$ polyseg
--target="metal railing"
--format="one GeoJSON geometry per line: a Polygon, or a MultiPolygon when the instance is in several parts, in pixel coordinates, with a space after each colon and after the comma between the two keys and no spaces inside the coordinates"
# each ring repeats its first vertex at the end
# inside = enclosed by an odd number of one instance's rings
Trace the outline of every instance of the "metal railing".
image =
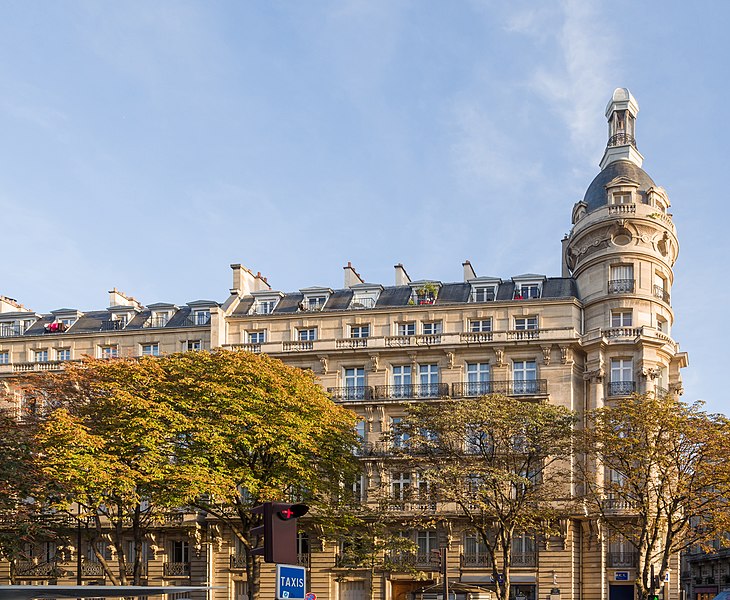
{"type": "Polygon", "coordinates": [[[607,146],[612,147],[626,145],[630,145],[636,148],[636,142],[635,137],[627,133],[623,132],[619,132],[611,136],[608,141],[607,146]]]}
{"type": "Polygon", "coordinates": [[[348,386],[344,387],[333,387],[327,388],[327,392],[329,393],[333,400],[340,401],[365,400],[371,400],[373,397],[373,388],[370,386],[348,386]]]}
{"type": "Polygon", "coordinates": [[[537,554],[535,551],[521,552],[514,552],[514,550],[511,554],[510,565],[513,567],[533,567],[537,566],[537,554]]]}
{"type": "Polygon", "coordinates": [[[63,572],[55,560],[46,562],[24,561],[17,561],[15,564],[15,572],[16,576],[28,578],[52,578],[60,576],[63,572]]]}
{"type": "Polygon", "coordinates": [[[102,331],[117,331],[125,329],[126,322],[121,320],[105,320],[101,322],[99,330],[102,331]]]}
{"type": "MultiPolygon", "coordinates": [[[[134,577],[134,563],[125,563],[125,575],[129,577],[134,577]]],[[[148,571],[147,566],[147,562],[143,561],[140,565],[140,577],[147,577],[147,573],[148,571]]]]}
{"type": "Polygon", "coordinates": [[[609,396],[628,396],[636,391],[636,381],[617,381],[615,382],[609,382],[607,391],[609,396]]]}
{"type": "Polygon", "coordinates": [[[15,337],[24,335],[26,329],[17,325],[0,324],[0,337],[15,337]]]}
{"type": "Polygon", "coordinates": [[[664,302],[669,303],[670,301],[670,296],[663,286],[657,285],[653,285],[653,292],[654,296],[658,298],[663,300],[664,302]]]}
{"type": "Polygon", "coordinates": [[[447,397],[449,394],[449,388],[448,384],[442,383],[430,383],[426,384],[411,384],[389,385],[381,385],[375,387],[375,398],[382,399],[421,398],[432,398],[447,397]]]}
{"type": "Polygon", "coordinates": [[[98,562],[81,562],[81,573],[82,577],[104,577],[105,573],[102,564],[98,562]]]}
{"type": "Polygon", "coordinates": [[[167,326],[170,320],[169,317],[150,317],[143,323],[143,328],[163,328],[167,326]]]}
{"type": "Polygon", "coordinates": [[[365,298],[355,298],[354,296],[351,302],[349,308],[354,310],[367,309],[374,308],[376,304],[375,298],[363,297],[365,298]]]}
{"type": "Polygon", "coordinates": [[[629,568],[637,566],[638,554],[634,551],[629,550],[627,551],[609,551],[607,555],[607,567],[620,567],[629,568]]]}
{"type": "Polygon", "coordinates": [[[165,577],[186,577],[190,576],[190,562],[166,562],[163,566],[163,573],[165,577]]]}
{"type": "Polygon", "coordinates": [[[490,556],[484,553],[468,553],[466,554],[461,554],[460,559],[462,568],[491,567],[492,565],[492,561],[490,556]]]}
{"type": "Polygon", "coordinates": [[[635,279],[617,279],[615,280],[608,280],[608,294],[617,293],[634,293],[635,279]]]}
{"type": "Polygon", "coordinates": [[[511,380],[480,382],[460,382],[452,384],[452,397],[474,397],[488,394],[519,395],[547,395],[547,379],[536,379],[534,380],[511,380]]]}

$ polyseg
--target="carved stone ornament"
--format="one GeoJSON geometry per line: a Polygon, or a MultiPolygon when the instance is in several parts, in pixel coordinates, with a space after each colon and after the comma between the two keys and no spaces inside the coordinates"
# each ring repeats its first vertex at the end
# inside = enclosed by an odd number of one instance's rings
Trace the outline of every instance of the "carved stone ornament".
{"type": "Polygon", "coordinates": [[[385,429],[384,425],[386,422],[385,410],[384,406],[381,405],[377,407],[378,415],[379,420],[381,425],[381,431],[384,431],[385,429]]]}
{"type": "Polygon", "coordinates": [[[448,368],[450,369],[454,368],[455,360],[455,353],[453,352],[447,352],[446,355],[448,368]]]}
{"type": "Polygon", "coordinates": [[[605,377],[605,372],[603,368],[599,368],[597,369],[584,372],[583,376],[584,380],[589,381],[596,383],[602,383],[605,377]]]}
{"type": "Polygon", "coordinates": [[[365,472],[369,480],[372,478],[373,472],[373,463],[371,462],[365,462],[364,464],[365,472]]]}
{"type": "Polygon", "coordinates": [[[326,356],[320,356],[319,358],[323,373],[326,374],[328,373],[328,357],[326,356]]]}
{"type": "Polygon", "coordinates": [[[367,424],[368,433],[373,431],[373,426],[372,426],[374,418],[373,411],[373,407],[369,405],[364,407],[365,416],[365,420],[367,424]]]}
{"type": "Polygon", "coordinates": [[[660,370],[655,368],[650,368],[644,367],[641,371],[641,375],[646,378],[653,380],[657,378],[660,374],[660,370]]]}
{"type": "Polygon", "coordinates": [[[546,346],[541,346],[541,348],[543,355],[543,361],[546,366],[550,365],[552,347],[548,345],[544,345],[546,346]]]}
{"type": "Polygon", "coordinates": [[[370,356],[371,370],[375,372],[379,370],[379,355],[377,354],[371,354],[370,356]]]}
{"type": "Polygon", "coordinates": [[[188,535],[191,540],[193,546],[195,550],[196,556],[198,559],[201,555],[203,546],[202,539],[202,534],[200,529],[200,525],[196,523],[195,527],[189,530],[188,535]]]}
{"type": "Polygon", "coordinates": [[[500,367],[503,366],[504,356],[504,348],[494,348],[495,356],[495,362],[496,366],[500,367]]]}
{"type": "Polygon", "coordinates": [[[562,363],[567,365],[573,363],[571,347],[567,346],[560,346],[561,358],[562,363]]]}

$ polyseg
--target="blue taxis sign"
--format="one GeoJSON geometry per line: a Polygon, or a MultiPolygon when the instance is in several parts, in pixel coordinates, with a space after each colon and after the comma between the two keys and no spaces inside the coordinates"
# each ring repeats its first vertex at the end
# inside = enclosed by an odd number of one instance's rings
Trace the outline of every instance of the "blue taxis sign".
{"type": "Polygon", "coordinates": [[[306,574],[305,567],[299,566],[277,564],[276,569],[276,600],[304,600],[305,596],[306,578],[306,574]]]}

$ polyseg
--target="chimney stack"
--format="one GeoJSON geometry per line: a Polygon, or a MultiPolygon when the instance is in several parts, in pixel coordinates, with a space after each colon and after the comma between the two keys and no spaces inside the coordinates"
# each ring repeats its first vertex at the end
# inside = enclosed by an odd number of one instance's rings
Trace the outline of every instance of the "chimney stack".
{"type": "Polygon", "coordinates": [[[240,264],[231,264],[230,266],[233,271],[233,285],[230,290],[231,294],[238,294],[242,296],[250,295],[252,291],[257,291],[271,288],[260,272],[254,275],[252,271],[240,264]]]}
{"type": "Polygon", "coordinates": [[[114,288],[109,291],[109,307],[122,306],[126,306],[134,308],[141,311],[144,307],[134,298],[125,294],[125,293],[114,288]]]}
{"type": "Polygon", "coordinates": [[[477,276],[469,260],[467,258],[462,265],[463,267],[463,278],[464,282],[466,282],[477,277],[477,276]]]}
{"type": "Polygon", "coordinates": [[[408,285],[411,281],[404,267],[401,263],[395,264],[395,286],[401,286],[408,285]]]}
{"type": "Polygon", "coordinates": [[[347,266],[343,267],[344,271],[344,288],[350,288],[358,284],[364,283],[362,278],[356,271],[352,265],[350,261],[348,261],[347,266]]]}

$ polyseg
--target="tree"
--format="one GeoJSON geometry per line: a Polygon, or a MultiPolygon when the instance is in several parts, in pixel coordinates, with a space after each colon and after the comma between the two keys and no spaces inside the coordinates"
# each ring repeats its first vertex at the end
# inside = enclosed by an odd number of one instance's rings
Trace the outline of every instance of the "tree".
{"type": "Polygon", "coordinates": [[[671,395],[663,398],[648,394],[617,400],[593,413],[584,435],[585,450],[591,460],[586,464],[585,480],[587,501],[610,531],[633,546],[638,556],[637,589],[642,599],[653,596],[669,569],[672,556],[697,544],[701,545],[714,539],[730,527],[727,503],[730,481],[727,462],[730,457],[727,442],[730,437],[730,422],[725,416],[704,413],[701,403],[685,404],[671,395]]]}
{"type": "Polygon", "coordinates": [[[503,585],[495,585],[498,600],[507,600],[510,594],[510,569],[513,541],[520,535],[551,534],[550,523],[566,508],[570,493],[569,481],[573,415],[562,407],[490,394],[481,398],[410,406],[408,415],[400,424],[395,434],[400,437],[405,457],[415,469],[421,469],[434,499],[454,505],[484,545],[491,560],[492,575],[495,582],[503,581],[503,585]]]}
{"type": "Polygon", "coordinates": [[[316,507],[326,507],[341,491],[341,486],[357,468],[354,452],[356,442],[354,414],[332,402],[311,373],[294,368],[266,355],[220,350],[210,353],[184,353],[165,357],[159,364],[165,375],[161,392],[177,413],[185,418],[187,424],[178,434],[173,471],[168,482],[176,489],[185,491],[184,501],[207,512],[229,527],[238,540],[245,554],[250,597],[255,598],[258,592],[258,563],[250,553],[257,540],[250,539],[249,531],[254,523],[250,508],[265,501],[301,500],[316,507]]]}
{"type": "Polygon", "coordinates": [[[35,435],[39,452],[39,467],[48,480],[44,503],[56,509],[65,511],[83,527],[94,555],[113,585],[125,585],[131,580],[138,585],[143,575],[143,548],[145,536],[162,514],[177,506],[181,495],[170,493],[166,483],[172,469],[170,458],[173,454],[181,419],[159,392],[164,374],[159,361],[150,356],[136,360],[86,360],[82,365],[71,365],[59,374],[45,373],[30,379],[18,380],[26,393],[42,399],[43,409],[38,411],[35,435]],[[106,559],[104,534],[111,534],[116,557],[116,565],[106,559]],[[126,536],[132,537],[134,553],[125,552],[126,536]]]}

